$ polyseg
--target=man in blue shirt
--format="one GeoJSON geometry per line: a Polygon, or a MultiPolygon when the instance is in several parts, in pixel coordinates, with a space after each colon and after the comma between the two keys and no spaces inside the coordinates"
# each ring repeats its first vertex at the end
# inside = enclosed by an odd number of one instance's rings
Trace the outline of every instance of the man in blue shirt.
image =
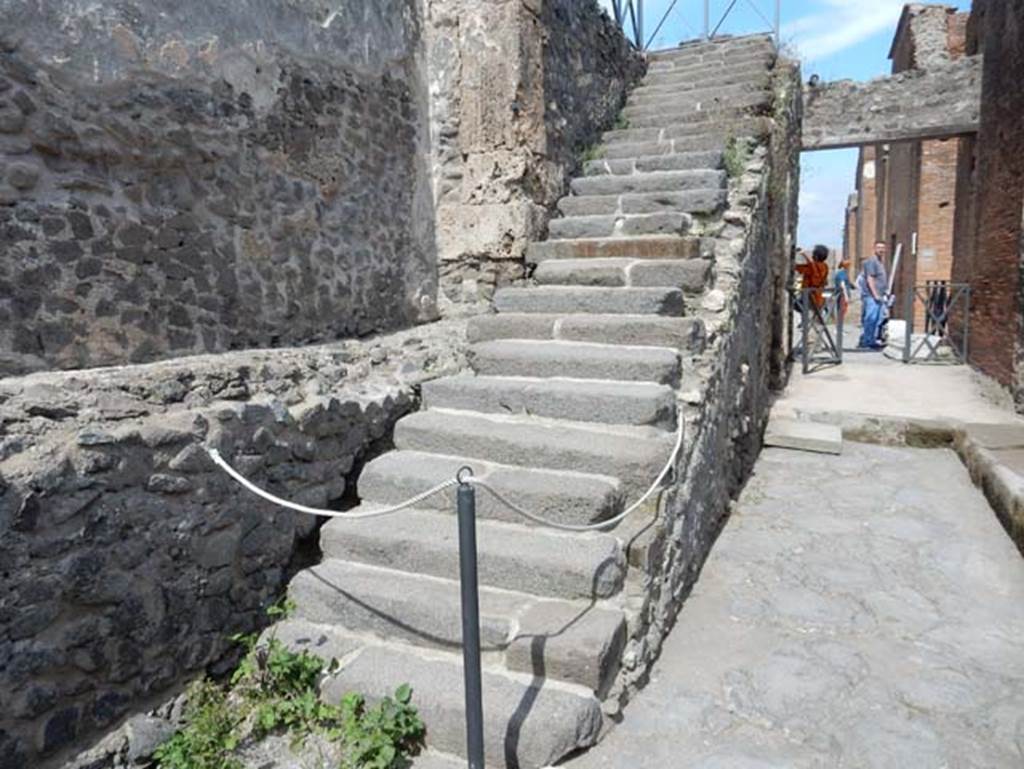
{"type": "Polygon", "coordinates": [[[874,255],[863,263],[859,283],[861,291],[862,309],[862,332],[859,342],[860,348],[883,349],[878,337],[888,285],[884,260],[886,252],[886,244],[882,241],[877,241],[874,245],[874,255]]]}

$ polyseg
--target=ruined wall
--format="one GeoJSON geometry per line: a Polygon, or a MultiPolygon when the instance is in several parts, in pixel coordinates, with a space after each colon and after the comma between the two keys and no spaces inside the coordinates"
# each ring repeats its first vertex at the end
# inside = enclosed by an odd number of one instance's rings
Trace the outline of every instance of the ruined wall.
{"type": "Polygon", "coordinates": [[[730,181],[729,201],[720,231],[709,241],[714,253],[714,284],[703,300],[700,314],[707,327],[707,347],[684,365],[683,406],[687,415],[683,451],[677,465],[675,479],[661,510],[643,568],[648,572],[641,618],[645,632],[631,631],[620,686],[627,689],[646,680],[647,672],[729,513],[730,498],[740,490],[758,454],[774,388],[783,387],[786,328],[789,316],[786,288],[791,267],[789,254],[796,240],[801,102],[799,66],[782,60],[776,64],[774,85],[776,94],[771,133],[754,150],[740,176],[730,181]]]}
{"type": "Polygon", "coordinates": [[[249,632],[267,622],[263,611],[287,583],[289,563],[300,555],[304,537],[312,544],[315,518],[277,508],[243,491],[211,463],[202,447],[218,448],[258,484],[282,496],[314,506],[339,506],[350,494],[363,461],[388,447],[394,421],[417,406],[413,387],[424,377],[457,371],[461,364],[461,326],[433,326],[375,340],[272,352],[235,353],[80,374],[48,373],[0,381],[0,598],[0,683],[4,704],[0,717],[0,765],[7,769],[59,765],[62,749],[87,742],[143,703],[166,698],[183,679],[209,667],[215,672],[229,669],[232,632],[249,632]]]}
{"type": "Polygon", "coordinates": [[[431,130],[435,146],[433,169],[437,201],[442,310],[449,314],[468,314],[486,310],[496,287],[523,277],[526,243],[543,238],[550,207],[561,195],[583,149],[611,124],[624,102],[628,88],[643,74],[643,63],[595,0],[499,0],[482,4],[473,0],[426,0],[427,63],[431,92],[445,95],[432,101],[431,130]]]}
{"type": "Polygon", "coordinates": [[[1019,408],[1024,408],[1024,358],[1022,280],[1022,212],[1024,201],[1024,87],[1019,73],[1024,72],[1024,2],[1020,0],[978,0],[974,5],[968,29],[968,53],[982,53],[984,58],[980,126],[973,148],[973,159],[960,164],[958,181],[970,206],[957,218],[955,274],[972,285],[969,362],[1011,389],[1019,408]]]}
{"type": "Polygon", "coordinates": [[[433,316],[436,279],[429,186],[420,146],[425,122],[418,105],[415,59],[419,30],[412,0],[389,0],[331,11],[326,3],[267,3],[260,0],[193,0],[168,6],[143,0],[99,5],[79,0],[40,3],[0,0],[6,35],[0,54],[0,241],[6,257],[0,264],[0,374],[49,367],[67,368],[153,360],[185,353],[308,343],[403,326],[433,316]]]}

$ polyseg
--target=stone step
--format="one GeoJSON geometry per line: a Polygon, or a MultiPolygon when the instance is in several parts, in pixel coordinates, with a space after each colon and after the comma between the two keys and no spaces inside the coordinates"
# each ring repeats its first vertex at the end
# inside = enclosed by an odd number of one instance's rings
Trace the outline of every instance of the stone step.
{"type": "MultiPolygon", "coordinates": [[[[686,214],[705,214],[714,213],[724,206],[727,200],[727,190],[721,186],[675,192],[630,193],[618,195],[577,195],[564,197],[558,203],[559,210],[565,217],[584,217],[667,213],[686,214]]],[[[569,233],[573,230],[567,225],[554,231],[569,233]]],[[[644,234],[655,235],[664,233],[655,231],[644,234]]],[[[648,221],[647,225],[653,228],[653,222],[648,221]]]]}
{"type": "MultiPolygon", "coordinates": [[[[700,353],[703,349],[706,339],[704,324],[700,318],[679,318],[652,316],[608,315],[569,315],[507,314],[483,315],[471,319],[468,328],[470,342],[493,342],[504,340],[583,342],[609,346],[621,345],[663,347],[700,353]]],[[[503,366],[486,367],[482,363],[477,369],[479,373],[518,375],[533,375],[536,370],[524,361],[518,368],[507,361],[503,366]]],[[[678,364],[670,374],[662,374],[658,379],[643,372],[642,380],[674,383],[678,378],[678,364]]],[[[637,379],[640,372],[629,375],[633,368],[625,366],[614,375],[619,379],[637,379]]],[[[566,371],[572,368],[567,364],[558,370],[566,371]]],[[[524,348],[521,352],[524,356],[530,351],[524,348]]],[[[564,372],[561,376],[575,376],[564,372]]],[[[618,360],[614,354],[611,359],[618,360]]]]}
{"type": "Polygon", "coordinates": [[[547,260],[538,265],[532,277],[540,285],[623,286],[667,286],[678,287],[688,293],[700,293],[705,289],[710,271],[710,261],[702,259],[670,260],[641,260],[625,258],[598,258],[588,259],[547,260]]]}
{"type": "Polygon", "coordinates": [[[763,117],[740,112],[718,113],[695,112],[684,118],[677,118],[666,126],[605,131],[602,147],[607,151],[619,144],[632,144],[656,141],[666,141],[717,133],[727,135],[737,135],[748,132],[756,134],[764,132],[770,128],[763,117]]]}
{"type": "Polygon", "coordinates": [[[693,92],[707,92],[719,88],[727,88],[735,85],[754,84],[760,87],[770,87],[772,75],[771,71],[760,65],[724,69],[707,79],[677,79],[668,83],[658,84],[642,83],[632,90],[628,98],[632,100],[652,98],[671,98],[693,92]]]}
{"type": "MultiPolygon", "coordinates": [[[[621,591],[626,569],[625,551],[616,537],[605,533],[565,533],[554,530],[486,520],[477,520],[478,573],[480,585],[566,600],[608,599],[621,591]]],[[[350,521],[332,520],[321,529],[320,540],[325,559],[338,559],[453,580],[459,580],[459,542],[457,520],[452,511],[407,510],[391,516],[350,521]]],[[[488,493],[477,489],[477,503],[488,493]]],[[[371,504],[357,509],[373,509],[371,504]]]]}
{"type": "Polygon", "coordinates": [[[638,345],[630,346],[515,337],[472,344],[468,354],[471,367],[480,375],[501,376],[556,377],[578,379],[604,378],[619,381],[648,382],[663,384],[673,384],[680,376],[680,361],[676,351],[668,348],[638,345]]]}
{"type": "Polygon", "coordinates": [[[603,176],[582,176],[571,181],[570,188],[574,195],[603,195],[646,192],[677,191],[712,188],[724,188],[728,182],[725,172],[720,170],[701,169],[696,170],[641,173],[628,176],[607,175],[603,176]]]}
{"type": "Polygon", "coordinates": [[[607,377],[597,380],[570,378],[550,378],[460,375],[430,381],[423,384],[423,403],[426,408],[445,408],[493,413],[518,414],[567,419],[576,421],[615,424],[648,425],[674,430],[676,425],[676,406],[675,393],[671,387],[650,382],[614,381],[607,377]]]}
{"type": "Polygon", "coordinates": [[[751,52],[743,54],[709,55],[698,57],[681,57],[673,61],[665,61],[651,62],[642,82],[647,83],[685,76],[696,79],[704,78],[712,79],[714,74],[736,69],[761,67],[767,69],[772,67],[777,57],[772,52],[751,52]]]}
{"type": "MultiPolygon", "coordinates": [[[[307,650],[322,657],[339,648],[350,650],[341,658],[344,666],[324,682],[320,694],[326,702],[337,703],[347,692],[361,692],[372,701],[391,696],[404,683],[413,687],[413,703],[427,727],[427,744],[434,750],[465,757],[465,719],[462,657],[457,653],[427,652],[401,644],[383,645],[353,641],[335,628],[290,620],[275,627],[300,624],[299,629],[290,633],[289,645],[298,650],[307,650]]],[[[594,744],[600,735],[602,716],[599,702],[588,689],[507,672],[487,666],[482,677],[485,755],[487,766],[499,769],[537,769],[551,765],[565,756],[594,744]]]]}
{"type": "Polygon", "coordinates": [[[621,257],[651,259],[679,259],[700,258],[712,254],[713,241],[696,237],[658,236],[641,237],[609,239],[605,238],[587,239],[552,240],[530,243],[527,248],[526,261],[530,263],[538,263],[551,259],[576,259],[621,257]]]}
{"type": "Polygon", "coordinates": [[[722,131],[716,132],[711,131],[698,135],[688,136],[684,138],[661,141],[629,142],[620,142],[601,146],[601,158],[610,160],[619,159],[633,159],[642,157],[664,155],[672,155],[697,151],[714,151],[721,152],[727,144],[728,135],[722,131]]]}
{"type": "MultiPolygon", "coordinates": [[[[443,479],[453,478],[460,468],[470,466],[476,476],[484,479],[504,496],[548,519],[564,524],[579,525],[594,523],[614,516],[622,508],[622,489],[617,478],[603,475],[530,468],[484,461],[480,459],[414,451],[391,451],[366,464],[358,480],[358,489],[362,500],[382,505],[397,504],[434,486],[443,479]]],[[[520,524],[529,523],[485,491],[477,494],[477,514],[479,519],[492,519],[520,524]]],[[[453,488],[419,503],[419,509],[448,512],[455,510],[457,491],[453,488]]]]}
{"type": "Polygon", "coordinates": [[[722,153],[715,151],[700,151],[676,154],[613,160],[599,159],[587,161],[584,166],[584,175],[589,176],[644,174],[655,172],[665,172],[701,169],[714,170],[721,168],[723,162],[722,153]]]}
{"type": "Polygon", "coordinates": [[[678,46],[648,53],[649,62],[674,62],[697,56],[703,56],[710,54],[735,55],[742,52],[770,53],[775,51],[774,43],[768,34],[760,35],[747,35],[739,37],[717,37],[711,40],[686,41],[678,46]]]}
{"type": "Polygon", "coordinates": [[[498,312],[525,313],[542,313],[646,314],[676,316],[682,315],[685,307],[682,290],[664,287],[638,288],[619,288],[556,286],[542,286],[534,288],[504,288],[497,291],[494,297],[494,305],[498,312]]]}
{"type": "MultiPolygon", "coordinates": [[[[295,605],[295,617],[315,623],[334,626],[350,634],[360,634],[422,647],[458,651],[462,644],[460,582],[335,559],[327,559],[294,575],[287,592],[295,605]]],[[[502,662],[510,670],[540,675],[600,691],[605,684],[604,676],[617,667],[617,659],[608,658],[609,653],[621,650],[625,617],[619,609],[598,607],[592,602],[572,602],[541,598],[521,592],[479,587],[481,650],[495,662],[502,662]],[[549,642],[540,644],[536,659],[530,660],[530,642],[542,638],[549,642]],[[550,638],[556,631],[564,631],[556,644],[550,638]],[[564,628],[566,621],[579,616],[575,624],[564,628]]]]}
{"type": "Polygon", "coordinates": [[[766,73],[756,78],[749,78],[730,83],[702,86],[694,83],[687,86],[675,86],[655,91],[638,88],[631,93],[626,102],[626,109],[642,107],[662,107],[668,109],[688,104],[701,103],[710,100],[735,97],[750,94],[770,94],[770,73],[766,73]]]}
{"type": "Polygon", "coordinates": [[[430,409],[407,415],[396,424],[394,442],[398,449],[451,454],[511,465],[609,475],[620,480],[626,500],[630,501],[648,487],[668,457],[674,441],[674,434],[656,428],[646,427],[600,425],[531,417],[430,409]]]}
{"type": "Polygon", "coordinates": [[[684,122],[698,121],[703,118],[717,120],[724,116],[734,115],[767,107],[771,102],[771,94],[763,92],[720,98],[710,97],[701,101],[680,99],[658,105],[627,107],[624,111],[630,128],[638,129],[668,127],[684,122]]]}
{"type": "Polygon", "coordinates": [[[686,212],[666,211],[648,214],[612,214],[592,216],[575,216],[549,220],[548,235],[549,239],[569,239],[615,237],[630,237],[653,235],[684,235],[692,225],[692,219],[686,212]]]}

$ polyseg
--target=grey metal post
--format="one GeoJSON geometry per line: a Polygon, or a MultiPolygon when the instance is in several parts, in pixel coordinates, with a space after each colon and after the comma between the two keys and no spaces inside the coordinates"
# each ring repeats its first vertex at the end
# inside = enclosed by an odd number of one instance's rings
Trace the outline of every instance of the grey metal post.
{"type": "Polygon", "coordinates": [[[484,754],[480,631],[476,534],[475,523],[475,490],[473,486],[462,481],[461,476],[457,493],[462,619],[462,630],[468,765],[470,769],[484,769],[484,754]]]}
{"type": "Polygon", "coordinates": [[[644,0],[636,0],[636,30],[637,46],[641,51],[644,50],[645,43],[644,34],[644,17],[643,13],[644,9],[644,0]]]}
{"type": "Polygon", "coordinates": [[[915,293],[915,287],[913,283],[907,292],[905,302],[905,337],[903,359],[903,363],[909,363],[911,359],[911,353],[913,329],[913,317],[915,293]]]}
{"type": "Polygon", "coordinates": [[[778,46],[780,39],[780,30],[781,8],[781,0],[775,0],[774,29],[774,34],[776,46],[778,46]]]}
{"type": "Polygon", "coordinates": [[[971,286],[968,285],[965,290],[965,302],[963,328],[963,363],[967,365],[969,354],[969,320],[971,308],[971,286]]]}
{"type": "Polygon", "coordinates": [[[802,373],[808,374],[810,363],[810,353],[808,345],[809,339],[809,324],[810,320],[808,310],[808,300],[809,298],[808,289],[801,289],[801,335],[802,373]]]}
{"type": "Polygon", "coordinates": [[[709,39],[710,27],[710,0],[704,0],[703,5],[703,35],[705,39],[709,39]]]}
{"type": "Polygon", "coordinates": [[[836,335],[837,358],[840,365],[843,361],[843,340],[845,320],[845,313],[843,307],[843,295],[841,291],[836,297],[837,304],[836,305],[837,324],[836,335]]]}

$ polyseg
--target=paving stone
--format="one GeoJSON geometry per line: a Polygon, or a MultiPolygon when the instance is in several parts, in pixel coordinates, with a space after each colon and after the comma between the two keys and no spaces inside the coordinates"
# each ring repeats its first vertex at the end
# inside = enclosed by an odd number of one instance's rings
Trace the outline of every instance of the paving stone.
{"type": "MultiPolygon", "coordinates": [[[[485,479],[504,496],[545,518],[567,524],[588,524],[611,517],[622,508],[622,491],[618,479],[606,475],[542,469],[488,462],[478,458],[411,451],[392,451],[373,460],[366,465],[358,480],[358,490],[364,502],[391,504],[402,502],[434,486],[442,479],[453,478],[459,469],[468,465],[477,476],[485,479]]],[[[476,495],[477,517],[530,525],[524,519],[485,491],[476,495]]],[[[420,508],[450,512],[455,510],[456,490],[451,489],[419,503],[420,508]]]]}
{"type": "MultiPolygon", "coordinates": [[[[616,536],[599,533],[566,533],[486,520],[477,520],[478,567],[481,585],[573,601],[609,598],[620,590],[625,573],[625,554],[616,536]]],[[[326,558],[335,558],[454,580],[459,580],[459,552],[458,527],[452,506],[448,511],[410,510],[394,516],[354,520],[333,520],[321,528],[321,546],[326,558]]],[[[478,500],[490,495],[483,489],[477,491],[478,500]]],[[[374,509],[371,504],[355,509],[374,509]]],[[[517,500],[524,505],[530,505],[527,500],[517,500]]],[[[564,680],[577,680],[557,675],[564,680]]]]}
{"type": "MultiPolygon", "coordinates": [[[[483,674],[484,737],[487,765],[498,767],[543,767],[553,764],[566,755],[595,743],[600,732],[602,717],[598,701],[583,688],[547,684],[538,687],[519,678],[488,671],[483,674]]],[[[403,683],[413,688],[413,702],[428,725],[428,744],[441,751],[463,753],[465,749],[465,717],[461,657],[446,655],[430,658],[420,657],[398,648],[371,647],[363,651],[322,687],[326,701],[337,701],[348,691],[365,692],[373,698],[391,694],[403,683]]]]}
{"type": "Polygon", "coordinates": [[[504,376],[549,377],[571,377],[577,379],[607,379],[623,381],[670,383],[678,379],[680,368],[678,353],[671,349],[663,348],[555,341],[508,339],[473,344],[469,352],[470,364],[478,374],[504,376]]]}
{"type": "MultiPolygon", "coordinates": [[[[479,316],[470,320],[468,336],[471,342],[520,339],[576,341],[610,345],[654,346],[680,350],[701,351],[705,341],[704,322],[699,318],[675,318],[644,315],[532,315],[504,313],[500,315],[479,316]]],[[[629,377],[615,375],[620,379],[629,377]]],[[[675,381],[670,379],[653,381],[675,381]]]]}
{"type": "Polygon", "coordinates": [[[454,454],[506,464],[609,475],[620,479],[627,499],[646,489],[665,463],[674,442],[674,434],[648,427],[605,426],[529,417],[489,415],[463,412],[428,410],[411,414],[398,422],[395,432],[395,444],[399,449],[454,454]]]}
{"type": "Polygon", "coordinates": [[[671,387],[650,382],[634,382],[543,377],[455,376],[426,382],[423,386],[423,401],[426,408],[446,408],[495,413],[524,414],[589,422],[658,426],[672,430],[675,426],[675,393],[671,387]]]}
{"type": "Polygon", "coordinates": [[[671,171],[654,173],[636,174],[629,176],[586,176],[575,179],[571,184],[571,191],[577,195],[600,195],[636,192],[675,191],[725,186],[726,178],[724,171],[703,169],[687,171],[671,171]]]}
{"type": "Polygon", "coordinates": [[[702,243],[701,238],[652,236],[631,238],[562,240],[531,243],[527,250],[527,261],[535,263],[550,259],[610,258],[623,257],[646,259],[668,258],[675,259],[697,258],[702,255],[702,243]]]}
{"type": "Polygon", "coordinates": [[[529,673],[535,676],[546,676],[581,684],[600,694],[611,681],[617,671],[626,636],[625,619],[621,612],[597,608],[591,604],[574,605],[561,602],[544,601],[531,606],[520,618],[520,627],[506,654],[506,661],[510,669],[529,673]]]}
{"type": "MultiPolygon", "coordinates": [[[[632,193],[620,195],[602,195],[572,196],[561,199],[558,204],[559,209],[566,217],[593,217],[617,214],[649,214],[663,212],[692,213],[702,214],[718,210],[726,202],[726,190],[718,187],[688,190],[680,192],[632,193]]],[[[631,234],[660,234],[660,233],[635,232],[631,234]]]]}
{"type": "Polygon", "coordinates": [[[963,427],[967,439],[980,448],[991,449],[1024,448],[1024,426],[1013,424],[993,424],[971,423],[963,427]]]}
{"type": "Polygon", "coordinates": [[[545,286],[536,288],[517,288],[501,289],[496,292],[494,302],[499,312],[524,313],[567,313],[682,315],[684,307],[682,290],[666,287],[636,288],[570,287],[545,286]]]}
{"type": "Polygon", "coordinates": [[[769,420],[764,439],[764,445],[768,446],[823,453],[838,454],[842,453],[842,430],[838,426],[821,423],[774,417],[769,420]]]}

